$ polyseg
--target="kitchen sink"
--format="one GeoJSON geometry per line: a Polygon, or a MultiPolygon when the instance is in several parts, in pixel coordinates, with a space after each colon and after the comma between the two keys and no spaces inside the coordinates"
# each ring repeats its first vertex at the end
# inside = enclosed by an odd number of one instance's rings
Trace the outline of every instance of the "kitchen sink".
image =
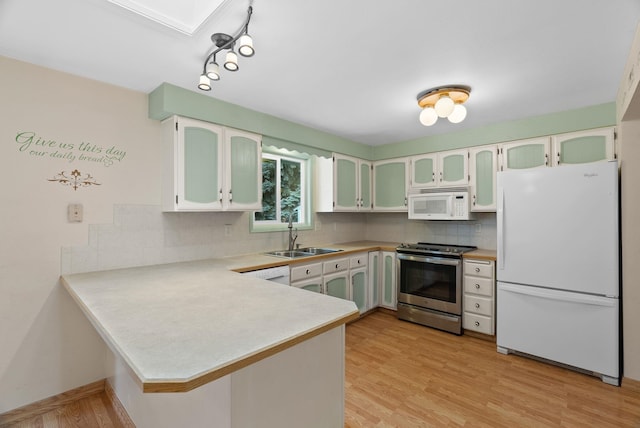
{"type": "Polygon", "coordinates": [[[315,254],[309,252],[305,252],[300,250],[283,250],[279,251],[271,251],[264,254],[279,257],[292,258],[307,257],[312,256],[315,254]]]}
{"type": "Polygon", "coordinates": [[[341,249],[334,249],[311,247],[306,247],[293,250],[286,250],[272,251],[265,253],[266,255],[277,256],[275,257],[294,258],[307,257],[316,255],[327,254],[342,251],[341,249]]]}
{"type": "Polygon", "coordinates": [[[300,251],[313,254],[314,255],[326,254],[343,251],[340,249],[318,248],[316,247],[306,247],[304,248],[299,248],[298,251],[300,251]]]}

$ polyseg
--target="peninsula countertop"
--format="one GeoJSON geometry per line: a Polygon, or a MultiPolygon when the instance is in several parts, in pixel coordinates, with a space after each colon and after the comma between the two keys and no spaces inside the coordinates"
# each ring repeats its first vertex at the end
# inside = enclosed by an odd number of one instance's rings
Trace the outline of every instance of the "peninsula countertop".
{"type": "Polygon", "coordinates": [[[219,259],[188,262],[67,275],[61,278],[63,284],[110,348],[124,359],[138,379],[144,392],[184,392],[205,384],[357,318],[360,314],[353,302],[292,287],[245,276],[228,270],[219,259]]]}

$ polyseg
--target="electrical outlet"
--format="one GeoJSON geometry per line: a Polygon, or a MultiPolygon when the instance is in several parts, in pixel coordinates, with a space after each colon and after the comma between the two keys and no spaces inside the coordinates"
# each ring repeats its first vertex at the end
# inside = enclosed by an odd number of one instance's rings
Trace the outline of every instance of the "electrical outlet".
{"type": "Polygon", "coordinates": [[[68,222],[82,222],[83,218],[83,208],[82,204],[69,204],[68,207],[68,222]]]}

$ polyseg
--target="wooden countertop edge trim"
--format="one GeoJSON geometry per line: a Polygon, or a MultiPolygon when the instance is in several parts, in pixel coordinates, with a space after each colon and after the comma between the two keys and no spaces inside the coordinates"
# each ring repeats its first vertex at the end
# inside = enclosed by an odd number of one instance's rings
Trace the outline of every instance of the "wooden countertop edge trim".
{"type": "Polygon", "coordinates": [[[142,389],[144,393],[187,392],[248,366],[261,360],[267,358],[307,340],[340,326],[351,322],[359,317],[359,311],[356,310],[342,317],[308,332],[300,335],[259,352],[219,368],[193,379],[187,381],[173,382],[147,382],[141,381],[142,389]]]}
{"type": "Polygon", "coordinates": [[[463,259],[470,259],[485,260],[496,261],[497,257],[493,255],[485,254],[463,254],[463,259]]]}

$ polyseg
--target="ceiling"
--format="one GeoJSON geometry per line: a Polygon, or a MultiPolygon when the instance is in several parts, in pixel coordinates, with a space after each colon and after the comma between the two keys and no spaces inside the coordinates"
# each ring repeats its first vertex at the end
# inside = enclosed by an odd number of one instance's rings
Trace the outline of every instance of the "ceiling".
{"type": "MultiPolygon", "coordinates": [[[[239,72],[222,71],[222,80],[212,83],[213,90],[205,93],[196,89],[205,57],[211,50],[210,34],[217,32],[234,33],[243,23],[250,0],[227,0],[207,19],[190,35],[143,17],[106,0],[0,0],[0,55],[5,56],[147,93],[166,82],[355,141],[374,146],[614,101],[640,14],[640,3],[636,0],[528,0],[407,0],[385,1],[355,0],[254,0],[249,33],[253,36],[256,55],[250,58],[239,57],[239,72]],[[427,88],[448,84],[466,84],[472,88],[466,121],[454,125],[441,118],[435,126],[425,127],[419,123],[416,95],[427,88]]],[[[207,10],[204,0],[175,2],[193,10],[207,10]]],[[[47,85],[47,75],[33,85],[47,85]]]]}

